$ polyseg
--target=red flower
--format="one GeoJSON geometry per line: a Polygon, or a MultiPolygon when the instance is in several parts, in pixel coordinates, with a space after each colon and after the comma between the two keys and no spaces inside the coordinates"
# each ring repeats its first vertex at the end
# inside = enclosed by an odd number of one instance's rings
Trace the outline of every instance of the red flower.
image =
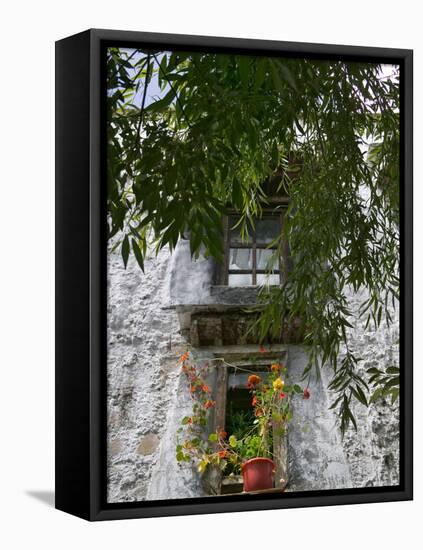
{"type": "Polygon", "coordinates": [[[226,450],[221,450],[223,451],[219,451],[218,454],[219,458],[224,458],[228,455],[228,451],[226,450]]]}
{"type": "Polygon", "coordinates": [[[201,390],[206,393],[210,393],[211,390],[210,389],[207,385],[203,384],[201,386],[201,390]]]}
{"type": "Polygon", "coordinates": [[[311,395],[311,394],[308,388],[305,388],[303,392],[303,398],[305,399],[309,399],[311,395]]]}
{"type": "Polygon", "coordinates": [[[260,345],[259,350],[260,354],[261,353],[267,352],[266,351],[263,345],[260,345]]]}
{"type": "Polygon", "coordinates": [[[279,396],[281,399],[285,398],[287,394],[283,392],[282,391],[279,395],[279,396]]]}
{"type": "Polygon", "coordinates": [[[227,436],[227,432],[223,430],[220,430],[219,435],[220,438],[225,439],[227,436]]]}
{"type": "Polygon", "coordinates": [[[213,408],[215,405],[215,401],[209,400],[207,400],[204,405],[205,409],[213,408]]]}
{"type": "Polygon", "coordinates": [[[255,415],[257,417],[259,417],[263,415],[263,410],[259,408],[257,410],[256,408],[255,415]]]}
{"type": "Polygon", "coordinates": [[[250,389],[255,387],[261,380],[261,379],[258,375],[254,375],[254,374],[248,377],[247,383],[247,387],[250,388],[250,389]]]}
{"type": "Polygon", "coordinates": [[[188,424],[192,424],[193,423],[193,419],[191,417],[189,418],[188,418],[187,422],[188,424]]]}
{"type": "Polygon", "coordinates": [[[256,396],[254,396],[251,403],[252,403],[252,406],[256,406],[256,405],[258,401],[256,396]]]}

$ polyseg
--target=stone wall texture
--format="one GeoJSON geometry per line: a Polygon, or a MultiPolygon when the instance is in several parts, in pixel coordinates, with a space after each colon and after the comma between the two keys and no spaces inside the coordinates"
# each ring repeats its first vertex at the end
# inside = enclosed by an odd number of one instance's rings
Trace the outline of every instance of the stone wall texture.
{"type": "MultiPolygon", "coordinates": [[[[181,270],[189,287],[190,273],[196,273],[198,282],[206,292],[210,281],[210,269],[207,262],[180,270],[178,266],[180,251],[172,255],[164,248],[156,257],[153,253],[146,261],[144,275],[131,257],[125,271],[119,252],[110,253],[108,260],[108,446],[108,502],[120,502],[201,496],[204,490],[201,481],[191,466],[177,464],[175,458],[175,433],[181,418],[190,412],[191,402],[183,379],[180,375],[179,357],[186,349],[186,343],[180,332],[180,323],[175,309],[171,309],[171,286],[182,285],[181,270]],[[207,281],[199,277],[198,273],[204,273],[207,281]]],[[[342,442],[334,414],[327,409],[332,397],[325,388],[329,374],[322,370],[322,380],[313,379],[310,386],[312,395],[310,400],[297,400],[289,436],[289,451],[290,490],[304,490],[391,485],[398,484],[399,458],[399,427],[398,404],[392,406],[384,401],[369,409],[359,404],[355,405],[359,431],[350,430],[342,442]]],[[[376,333],[358,323],[350,335],[351,345],[363,359],[362,368],[381,367],[398,364],[398,324],[383,327],[376,333]]],[[[291,380],[299,378],[306,360],[305,350],[300,346],[290,346],[288,366],[291,380]]],[[[204,293],[193,289],[192,303],[200,303],[204,293]]],[[[352,303],[357,304],[361,296],[351,294],[352,303]]],[[[207,352],[201,358],[207,360],[207,352]]]]}

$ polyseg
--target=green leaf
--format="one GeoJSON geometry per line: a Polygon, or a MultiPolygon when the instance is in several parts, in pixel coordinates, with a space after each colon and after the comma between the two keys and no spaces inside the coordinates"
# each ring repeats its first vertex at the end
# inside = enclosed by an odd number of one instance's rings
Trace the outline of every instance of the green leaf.
{"type": "Polygon", "coordinates": [[[394,377],[385,384],[384,389],[385,391],[393,387],[399,386],[400,380],[400,378],[398,377],[394,377]]]}
{"type": "Polygon", "coordinates": [[[399,368],[395,367],[389,367],[386,369],[386,373],[388,374],[392,374],[396,375],[399,374],[400,370],[399,368]]]}
{"type": "Polygon", "coordinates": [[[130,246],[129,242],[128,235],[125,235],[122,244],[121,252],[125,268],[126,270],[130,250],[130,246]]]}
{"type": "Polygon", "coordinates": [[[354,387],[351,387],[351,390],[354,395],[358,401],[367,407],[368,405],[368,403],[365,395],[360,386],[356,385],[354,389],[354,387]]]}
{"type": "Polygon", "coordinates": [[[212,442],[216,442],[218,439],[218,437],[216,433],[211,433],[208,438],[208,440],[212,442]]]}
{"type": "Polygon", "coordinates": [[[247,89],[248,87],[250,76],[251,61],[249,56],[240,56],[239,59],[239,70],[241,82],[244,89],[247,89]]]}
{"type": "Polygon", "coordinates": [[[380,326],[382,314],[382,306],[380,306],[378,311],[377,324],[378,328],[380,326]]]}
{"type": "Polygon", "coordinates": [[[355,431],[357,431],[357,425],[356,420],[351,410],[348,407],[347,412],[347,413],[354,427],[355,431]]]}
{"type": "Polygon", "coordinates": [[[381,388],[377,388],[372,395],[370,399],[370,403],[373,403],[383,396],[383,389],[381,388]]]}
{"type": "Polygon", "coordinates": [[[257,68],[256,69],[255,79],[254,84],[254,90],[257,91],[262,85],[265,79],[267,66],[267,60],[264,58],[260,58],[256,63],[257,68]]]}
{"type": "Polygon", "coordinates": [[[174,88],[171,88],[167,94],[161,99],[157,100],[153,102],[145,108],[144,112],[146,113],[163,111],[172,103],[176,96],[176,92],[174,88]]]}
{"type": "Polygon", "coordinates": [[[234,448],[235,447],[237,446],[237,439],[235,435],[231,435],[229,438],[229,442],[230,446],[234,448]]]}
{"type": "Polygon", "coordinates": [[[294,78],[291,72],[287,66],[285,64],[281,63],[280,65],[280,69],[282,73],[283,76],[292,88],[296,91],[298,91],[296,83],[294,78]]]}
{"type": "Polygon", "coordinates": [[[221,471],[224,471],[228,463],[226,460],[220,460],[219,464],[221,471]]]}
{"type": "Polygon", "coordinates": [[[393,388],[391,391],[391,404],[393,405],[398,398],[399,396],[399,388],[393,388]]]}
{"type": "Polygon", "coordinates": [[[276,141],[273,141],[272,147],[271,158],[272,164],[276,167],[278,166],[279,162],[279,155],[278,146],[276,141]]]}
{"type": "Polygon", "coordinates": [[[139,266],[144,273],[144,265],[143,256],[141,251],[135,239],[132,239],[132,248],[136,259],[139,266]]]}
{"type": "Polygon", "coordinates": [[[367,369],[367,371],[366,372],[370,374],[383,374],[381,373],[383,372],[378,369],[374,367],[367,369]]]}
{"type": "Polygon", "coordinates": [[[269,62],[269,66],[271,74],[274,87],[279,91],[282,92],[284,91],[285,87],[281,78],[279,70],[274,60],[270,60],[269,62]]]}

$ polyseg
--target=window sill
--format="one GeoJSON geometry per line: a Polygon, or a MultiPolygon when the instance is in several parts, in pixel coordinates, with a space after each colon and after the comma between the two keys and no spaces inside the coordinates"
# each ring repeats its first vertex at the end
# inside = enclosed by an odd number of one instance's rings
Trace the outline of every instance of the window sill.
{"type": "Polygon", "coordinates": [[[273,285],[243,285],[239,286],[229,285],[212,285],[211,289],[212,288],[221,289],[234,289],[238,290],[247,289],[255,289],[259,290],[264,287],[268,286],[273,287],[281,286],[280,284],[277,284],[273,285]]]}
{"type": "Polygon", "coordinates": [[[245,495],[248,494],[260,494],[281,493],[285,492],[287,486],[286,482],[279,487],[274,487],[274,488],[256,491],[242,491],[243,483],[242,476],[236,476],[233,478],[227,477],[223,477],[222,481],[221,490],[221,496],[245,495]]]}

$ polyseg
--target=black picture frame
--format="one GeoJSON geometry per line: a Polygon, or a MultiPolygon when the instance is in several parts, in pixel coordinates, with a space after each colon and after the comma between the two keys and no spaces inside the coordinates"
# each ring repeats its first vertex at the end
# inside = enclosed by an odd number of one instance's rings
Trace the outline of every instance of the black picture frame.
{"type": "Polygon", "coordinates": [[[413,50],[284,42],[274,41],[91,29],[56,42],[56,385],[56,508],[88,520],[100,520],[317,506],[408,500],[412,499],[413,414],[412,387],[412,350],[413,340],[412,307],[412,192],[413,136],[412,132],[413,50]],[[194,50],[309,57],[395,63],[400,65],[401,121],[401,193],[400,264],[401,287],[400,324],[401,397],[400,402],[400,486],[288,493],[281,498],[277,495],[253,495],[189,499],[113,504],[106,503],[106,418],[105,414],[106,376],[105,370],[106,336],[106,263],[104,166],[105,162],[105,109],[103,60],[105,48],[111,44],[118,46],[148,46],[194,50]]]}

